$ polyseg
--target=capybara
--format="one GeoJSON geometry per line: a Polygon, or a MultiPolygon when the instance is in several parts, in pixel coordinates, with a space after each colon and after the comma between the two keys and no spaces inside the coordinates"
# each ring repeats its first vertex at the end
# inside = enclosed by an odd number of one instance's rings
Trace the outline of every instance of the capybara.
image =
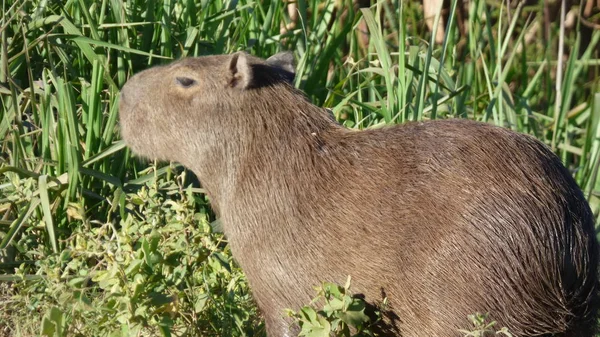
{"type": "Polygon", "coordinates": [[[529,136],[485,123],[459,119],[415,122],[375,129],[350,130],[337,123],[326,109],[314,105],[292,85],[294,66],[292,53],[279,53],[265,60],[240,52],[234,54],[185,58],[165,66],[153,67],[132,77],[121,90],[120,121],[122,136],[135,153],[150,158],[178,161],[196,173],[221,221],[235,258],[247,276],[254,297],[265,318],[267,333],[270,337],[293,336],[298,328],[285,316],[284,308],[297,310],[315,295],[314,287],[326,281],[344,284],[348,275],[352,276],[352,291],[374,304],[385,296],[389,301],[382,330],[386,336],[461,336],[457,330],[472,327],[467,315],[483,312],[515,336],[591,336],[596,332],[598,299],[598,248],[592,212],[577,184],[562,163],[544,144],[529,136]]]}

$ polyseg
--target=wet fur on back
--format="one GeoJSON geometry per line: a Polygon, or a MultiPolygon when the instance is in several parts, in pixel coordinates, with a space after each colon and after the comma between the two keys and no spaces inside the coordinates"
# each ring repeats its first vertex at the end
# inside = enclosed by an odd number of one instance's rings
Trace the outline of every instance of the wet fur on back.
{"type": "Polygon", "coordinates": [[[350,274],[354,290],[374,302],[386,295],[391,305],[385,329],[388,336],[459,336],[457,329],[469,328],[468,314],[488,311],[499,327],[507,326],[514,336],[592,336],[596,329],[598,298],[598,248],[591,211],[579,188],[556,156],[537,140],[505,129],[466,120],[416,122],[374,130],[347,130],[335,122],[327,111],[313,105],[289,83],[294,76],[291,54],[279,54],[265,61],[241,52],[235,54],[182,59],[167,66],[151,68],[133,77],[123,88],[120,108],[122,135],[130,147],[141,156],[182,162],[199,177],[221,219],[234,256],[247,275],[254,296],[265,317],[269,336],[292,336],[295,328],[284,317],[284,308],[296,309],[308,303],[314,294],[313,287],[323,281],[343,283],[350,274]]]}

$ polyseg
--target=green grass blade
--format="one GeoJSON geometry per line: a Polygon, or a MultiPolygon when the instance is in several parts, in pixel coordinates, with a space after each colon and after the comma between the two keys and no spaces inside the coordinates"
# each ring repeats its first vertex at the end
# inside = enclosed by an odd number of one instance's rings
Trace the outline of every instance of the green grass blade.
{"type": "Polygon", "coordinates": [[[55,254],[58,253],[58,248],[56,236],[54,223],[52,215],[50,203],[48,195],[47,176],[43,175],[38,178],[38,184],[41,208],[42,208],[43,216],[46,227],[46,230],[48,234],[48,238],[52,247],[52,249],[55,254]]]}

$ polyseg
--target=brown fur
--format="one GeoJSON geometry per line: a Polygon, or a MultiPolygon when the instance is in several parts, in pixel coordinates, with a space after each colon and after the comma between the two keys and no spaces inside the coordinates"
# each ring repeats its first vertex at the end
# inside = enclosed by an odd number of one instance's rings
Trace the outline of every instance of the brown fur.
{"type": "Polygon", "coordinates": [[[390,303],[387,336],[458,336],[457,329],[470,327],[466,315],[482,311],[518,336],[591,336],[596,329],[598,248],[591,211],[579,188],[556,156],[534,138],[491,125],[464,120],[417,122],[375,130],[356,131],[345,129],[330,118],[326,110],[315,106],[288,83],[292,68],[290,55],[280,54],[266,61],[241,53],[184,59],[163,67],[151,68],[130,79],[123,89],[120,110],[123,137],[135,152],[147,157],[179,161],[197,174],[221,219],[235,257],[247,275],[256,300],[265,317],[269,336],[289,336],[294,329],[284,317],[284,308],[296,309],[309,302],[314,293],[313,287],[323,281],[343,282],[351,274],[354,292],[364,294],[372,302],[387,296],[390,303]]]}

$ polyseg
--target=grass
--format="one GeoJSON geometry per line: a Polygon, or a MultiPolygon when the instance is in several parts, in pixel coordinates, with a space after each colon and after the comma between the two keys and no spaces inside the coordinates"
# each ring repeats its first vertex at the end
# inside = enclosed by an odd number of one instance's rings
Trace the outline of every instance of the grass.
{"type": "MultiPolygon", "coordinates": [[[[192,335],[259,336],[264,333],[242,272],[235,266],[203,192],[186,171],[174,163],[147,163],[134,158],[118,139],[118,90],[133,73],[181,57],[247,51],[264,58],[282,50],[293,50],[298,61],[296,83],[315,104],[331,108],[336,118],[349,128],[371,128],[417,120],[443,118],[468,118],[489,122],[537,137],[553,149],[571,171],[587,197],[600,224],[600,110],[598,42],[600,31],[589,29],[578,20],[570,27],[561,20],[545,21],[543,3],[508,7],[506,2],[474,0],[468,10],[470,21],[461,35],[455,0],[443,26],[446,32],[443,44],[437,44],[425,27],[421,3],[409,1],[380,1],[367,8],[342,14],[342,8],[353,8],[349,0],[297,1],[297,20],[291,20],[283,1],[102,0],[40,1],[28,0],[4,0],[0,22],[0,135],[2,156],[0,162],[0,301],[4,309],[0,316],[0,334],[15,336],[112,335],[192,335]],[[362,44],[365,28],[369,33],[368,45],[362,44]]],[[[566,8],[577,15],[580,7],[566,8]]]]}

